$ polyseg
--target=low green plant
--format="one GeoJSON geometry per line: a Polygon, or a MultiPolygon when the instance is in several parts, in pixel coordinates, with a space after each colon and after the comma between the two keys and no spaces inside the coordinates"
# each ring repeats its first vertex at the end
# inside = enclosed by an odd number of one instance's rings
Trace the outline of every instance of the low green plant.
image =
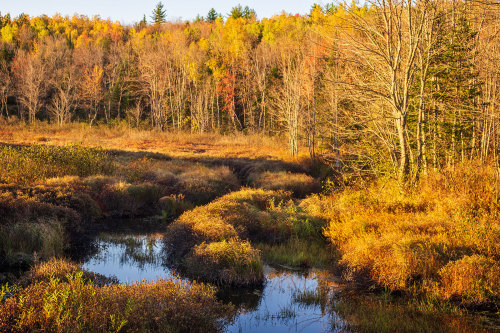
{"type": "Polygon", "coordinates": [[[108,174],[113,171],[114,165],[108,153],[99,148],[87,148],[80,145],[72,144],[73,145],[61,146],[31,145],[24,147],[16,147],[0,145],[0,159],[2,162],[0,165],[0,182],[9,183],[30,183],[54,177],[69,176],[76,176],[85,177],[97,174],[108,174]]]}

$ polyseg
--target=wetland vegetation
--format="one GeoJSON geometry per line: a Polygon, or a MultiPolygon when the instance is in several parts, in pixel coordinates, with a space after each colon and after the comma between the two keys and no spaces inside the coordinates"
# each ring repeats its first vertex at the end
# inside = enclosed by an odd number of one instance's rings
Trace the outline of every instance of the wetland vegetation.
{"type": "Polygon", "coordinates": [[[101,332],[291,332],[486,332],[500,330],[500,119],[498,115],[500,76],[498,56],[500,11],[497,1],[369,0],[364,3],[313,5],[308,15],[283,14],[260,19],[250,7],[235,6],[225,18],[212,9],[207,17],[185,22],[166,22],[163,4],[159,3],[150,24],[145,19],[130,26],[97,17],[0,15],[0,332],[101,332]]]}
{"type": "MultiPolygon", "coordinates": [[[[1,192],[1,257],[3,288],[0,309],[2,330],[96,331],[117,330],[228,331],[287,330],[293,327],[311,331],[432,331],[438,328],[445,330],[488,331],[498,325],[495,313],[498,302],[498,225],[494,223],[497,213],[494,171],[486,166],[463,167],[443,173],[431,173],[423,179],[419,191],[401,192],[397,181],[388,179],[366,180],[359,178],[357,183],[317,186],[321,181],[307,162],[278,155],[263,142],[261,151],[270,151],[269,156],[220,157],[219,146],[208,152],[178,151],[174,143],[163,153],[95,147],[89,141],[78,144],[45,145],[2,145],[1,192]]],[[[236,146],[244,143],[245,137],[233,137],[236,146]]],[[[110,130],[97,127],[88,131],[110,130]]],[[[118,147],[123,139],[115,138],[118,147]]],[[[200,139],[187,136],[186,141],[200,139]]]]}

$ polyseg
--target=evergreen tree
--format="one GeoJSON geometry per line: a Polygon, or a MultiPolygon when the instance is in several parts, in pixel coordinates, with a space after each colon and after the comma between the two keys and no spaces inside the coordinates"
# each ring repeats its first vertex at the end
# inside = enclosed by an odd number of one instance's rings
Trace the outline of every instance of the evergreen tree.
{"type": "Polygon", "coordinates": [[[166,20],[166,10],[164,10],[164,6],[162,2],[160,0],[156,6],[156,8],[154,9],[151,17],[154,23],[156,24],[160,24],[165,22],[166,20]]]}
{"type": "Polygon", "coordinates": [[[256,18],[256,14],[255,10],[252,9],[247,6],[246,5],[244,9],[239,3],[239,5],[232,8],[230,12],[229,16],[235,19],[242,18],[249,19],[256,18]]]}
{"type": "Polygon", "coordinates": [[[208,22],[212,22],[216,20],[219,16],[220,18],[220,14],[218,14],[214,8],[211,8],[207,15],[207,18],[206,18],[208,22]]]}
{"type": "Polygon", "coordinates": [[[430,69],[430,87],[433,106],[431,112],[432,116],[429,125],[433,126],[435,133],[434,151],[436,163],[441,163],[454,164],[459,157],[463,160],[473,147],[470,145],[475,141],[473,135],[474,115],[477,110],[476,98],[480,93],[481,87],[474,61],[477,42],[477,32],[472,29],[464,14],[460,13],[449,22],[442,18],[436,22],[436,30],[437,40],[435,44],[435,50],[430,69]]]}
{"type": "Polygon", "coordinates": [[[246,19],[252,19],[256,18],[256,14],[255,10],[250,8],[247,5],[242,12],[242,17],[246,19]]]}
{"type": "Polygon", "coordinates": [[[229,17],[232,17],[233,19],[237,19],[242,17],[243,15],[243,9],[241,5],[240,4],[232,8],[229,14],[229,17]]]}

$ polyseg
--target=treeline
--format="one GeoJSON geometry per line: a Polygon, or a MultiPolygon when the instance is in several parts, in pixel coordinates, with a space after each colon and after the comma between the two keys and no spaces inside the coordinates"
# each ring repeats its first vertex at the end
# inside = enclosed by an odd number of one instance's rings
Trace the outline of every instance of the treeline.
{"type": "Polygon", "coordinates": [[[258,20],[254,10],[236,6],[226,20],[212,10],[208,15],[193,22],[148,24],[144,20],[130,27],[99,18],[22,15],[13,19],[8,15],[0,16],[0,105],[2,114],[7,117],[14,115],[30,123],[47,119],[60,125],[73,120],[110,123],[126,121],[133,126],[155,128],[165,131],[218,132],[242,131],[288,136],[291,154],[296,154],[300,145],[307,145],[313,158],[319,153],[336,167],[339,155],[353,167],[365,170],[393,171],[404,182],[417,180],[420,173],[430,168],[439,168],[472,159],[497,159],[499,125],[498,110],[500,6],[493,0],[474,1],[418,0],[378,0],[364,7],[340,5],[314,6],[308,15],[282,15],[258,20]]]}

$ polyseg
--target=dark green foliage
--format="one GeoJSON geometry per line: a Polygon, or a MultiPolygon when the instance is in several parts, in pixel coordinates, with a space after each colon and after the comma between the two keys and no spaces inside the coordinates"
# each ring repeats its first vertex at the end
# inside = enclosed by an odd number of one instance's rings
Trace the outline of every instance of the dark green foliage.
{"type": "Polygon", "coordinates": [[[217,18],[221,16],[219,13],[218,14],[214,8],[211,8],[207,15],[206,19],[208,22],[212,22],[216,20],[217,18]]]}
{"type": "Polygon", "coordinates": [[[234,19],[242,18],[249,19],[256,18],[256,14],[255,10],[251,9],[247,6],[243,8],[241,4],[239,4],[231,9],[229,16],[230,17],[234,19]]]}
{"type": "Polygon", "coordinates": [[[481,91],[481,83],[478,78],[478,74],[474,60],[477,41],[477,34],[465,17],[465,13],[459,13],[451,20],[445,20],[445,15],[440,16],[436,22],[435,33],[437,37],[430,61],[428,85],[425,89],[429,96],[427,103],[428,120],[425,125],[428,137],[432,137],[432,144],[433,162],[439,165],[448,164],[461,158],[462,161],[471,154],[474,142],[474,124],[479,106],[476,101],[481,91]]]}
{"type": "Polygon", "coordinates": [[[153,11],[151,18],[155,24],[158,24],[165,23],[166,19],[166,10],[164,10],[164,6],[162,2],[158,2],[158,3],[153,11]]]}

